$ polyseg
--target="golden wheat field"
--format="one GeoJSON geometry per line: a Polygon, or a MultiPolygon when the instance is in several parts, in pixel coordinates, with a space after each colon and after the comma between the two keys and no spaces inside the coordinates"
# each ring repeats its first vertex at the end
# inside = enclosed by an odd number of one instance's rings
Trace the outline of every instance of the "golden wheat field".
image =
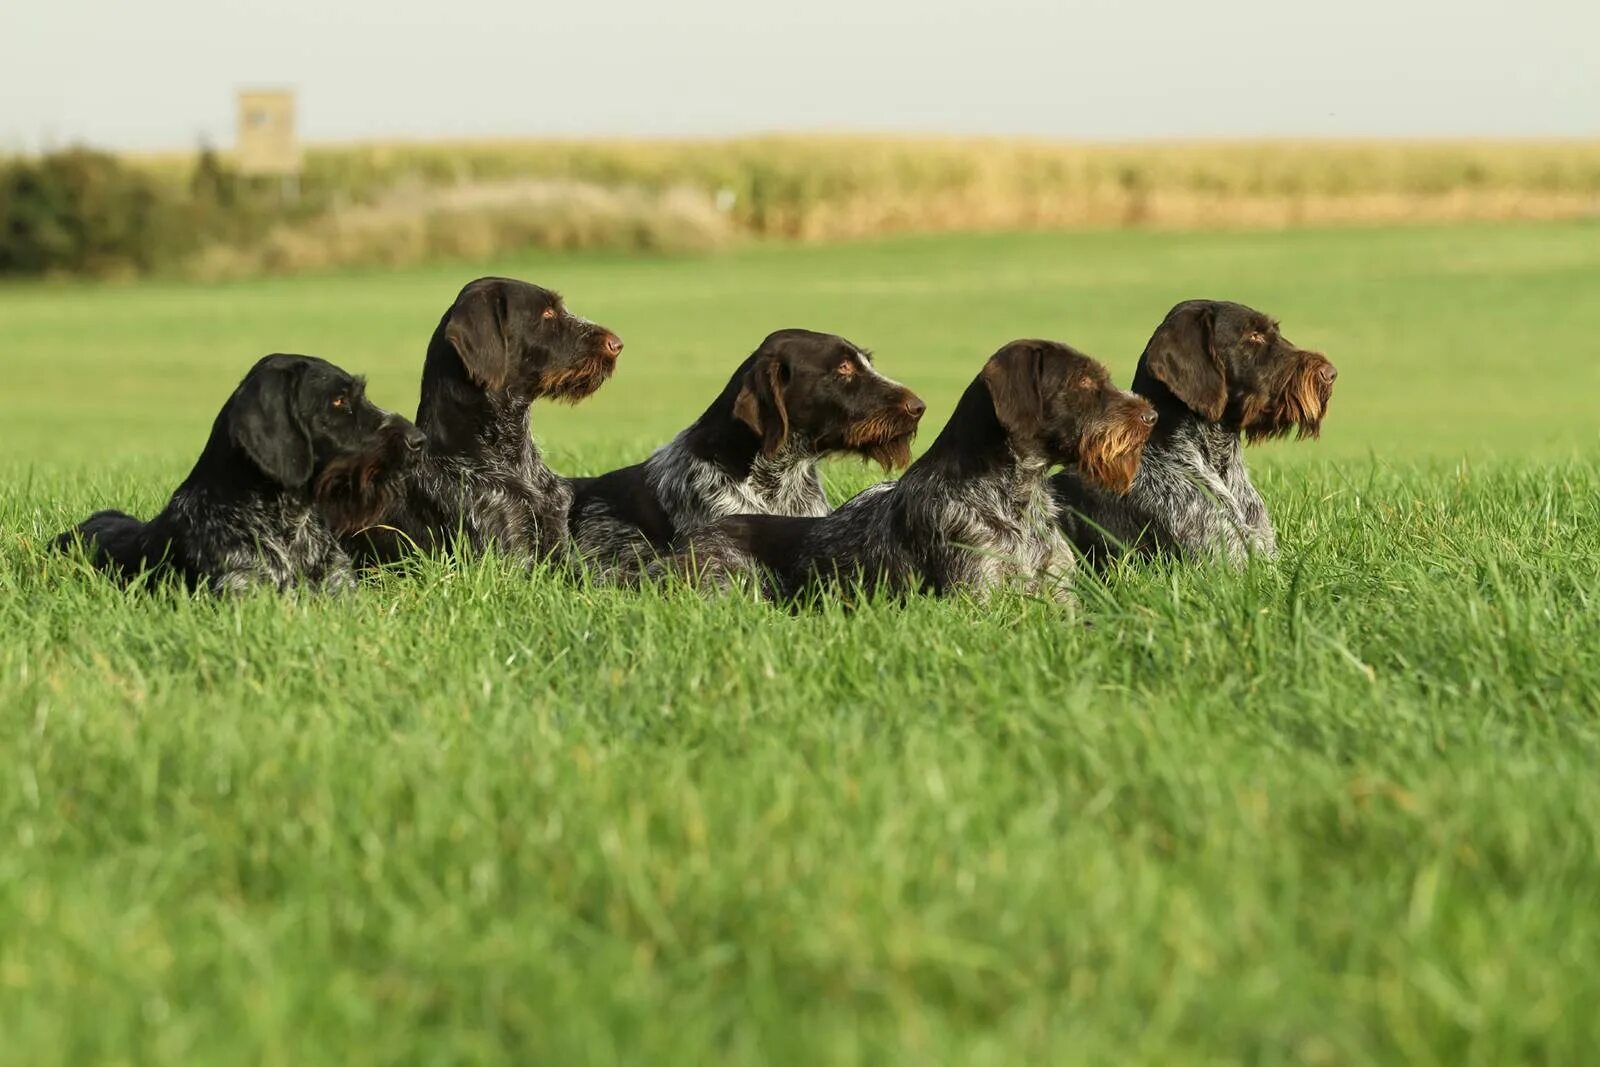
{"type": "MultiPolygon", "coordinates": [[[[1253,228],[1458,221],[1575,219],[1600,215],[1600,141],[1263,141],[1085,144],[1013,139],[777,135],[713,140],[524,140],[311,145],[306,151],[304,187],[331,207],[309,219],[281,226],[257,246],[214,248],[196,263],[197,274],[215,276],[486,258],[524,248],[704,251],[753,237],[818,242],[917,232],[987,232],[1126,227],[1174,229],[1253,228]]],[[[181,182],[193,164],[192,154],[137,157],[138,165],[181,182]]]]}
{"type": "MultiPolygon", "coordinates": [[[[734,220],[751,230],[815,239],[862,236],[897,230],[966,229],[1142,223],[1186,226],[1219,222],[1248,225],[1430,219],[1570,217],[1600,211],[1600,141],[1243,141],[1095,144],[1010,139],[824,135],[772,136],[708,140],[513,140],[328,144],[307,148],[306,182],[339,188],[360,201],[398,189],[491,184],[534,178],[656,190],[684,187],[732,193],[734,220]]],[[[150,167],[183,168],[189,157],[171,154],[144,158],[150,167]]]]}

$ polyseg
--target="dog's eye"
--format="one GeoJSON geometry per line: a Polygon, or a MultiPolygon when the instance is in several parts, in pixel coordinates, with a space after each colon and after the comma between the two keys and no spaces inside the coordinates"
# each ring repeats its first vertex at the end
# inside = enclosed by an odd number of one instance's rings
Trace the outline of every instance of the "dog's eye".
{"type": "Polygon", "coordinates": [[[855,362],[851,360],[847,360],[840,363],[837,368],[837,373],[845,377],[850,377],[856,374],[858,368],[855,362]]]}
{"type": "Polygon", "coordinates": [[[1097,384],[1095,379],[1089,376],[1084,376],[1079,378],[1075,384],[1079,389],[1093,389],[1097,384]]]}
{"type": "Polygon", "coordinates": [[[1264,344],[1267,340],[1265,334],[1260,331],[1254,331],[1246,335],[1245,340],[1247,343],[1258,344],[1264,344]]]}
{"type": "Polygon", "coordinates": [[[332,407],[336,410],[342,411],[348,407],[348,399],[343,395],[335,397],[332,401],[332,407]]]}
{"type": "Polygon", "coordinates": [[[556,317],[557,311],[553,306],[551,307],[547,307],[542,313],[542,318],[545,320],[550,320],[556,317]]]}

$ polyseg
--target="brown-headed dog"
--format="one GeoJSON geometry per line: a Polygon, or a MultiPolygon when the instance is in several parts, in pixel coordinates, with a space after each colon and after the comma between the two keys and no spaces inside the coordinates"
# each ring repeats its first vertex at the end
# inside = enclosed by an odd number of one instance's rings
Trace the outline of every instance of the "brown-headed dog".
{"type": "Polygon", "coordinates": [[[1191,557],[1218,556],[1240,565],[1251,552],[1276,556],[1276,535],[1264,501],[1248,476],[1240,439],[1254,442],[1295,433],[1301,438],[1319,436],[1338,372],[1323,354],[1298,347],[1284,338],[1275,319],[1238,303],[1194,299],[1175,306],[1151,338],[1138,364],[1132,390],[1153,403],[1160,418],[1132,487],[1124,494],[1113,494],[1070,470],[1053,479],[1052,488],[1061,507],[1063,528],[1078,549],[1093,559],[1106,559],[1131,550],[1144,556],[1162,552],[1191,557]]]}
{"type": "Polygon", "coordinates": [[[530,406],[541,397],[574,404],[595,392],[613,373],[623,342],[612,332],[571,312],[557,293],[513,278],[481,278],[466,285],[441,319],[429,343],[423,371],[417,425],[428,441],[421,462],[410,472],[382,516],[348,538],[351,549],[363,561],[389,561],[416,549],[430,552],[452,547],[475,551],[491,548],[514,559],[531,562],[564,547],[571,494],[567,483],[547,467],[529,432],[530,406]]]}
{"type": "Polygon", "coordinates": [[[693,424],[641,463],[593,478],[575,479],[570,524],[574,544],[598,577],[632,581],[642,565],[667,549],[674,539],[717,519],[738,513],[820,517],[830,511],[817,468],[821,457],[853,453],[893,470],[908,464],[911,444],[926,406],[911,390],[877,372],[867,351],[839,336],[798,329],[773,332],[736,370],[716,399],[693,424]]]}

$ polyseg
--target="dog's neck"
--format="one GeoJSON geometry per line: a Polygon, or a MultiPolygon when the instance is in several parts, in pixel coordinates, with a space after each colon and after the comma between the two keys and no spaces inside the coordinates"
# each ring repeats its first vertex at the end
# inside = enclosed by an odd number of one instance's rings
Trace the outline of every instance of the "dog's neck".
{"type": "Polygon", "coordinates": [[[191,471],[173,495],[204,499],[214,507],[248,503],[309,510],[312,506],[311,484],[287,487],[263,471],[249,454],[233,440],[220,415],[205,446],[191,471]]]}
{"type": "Polygon", "coordinates": [[[809,443],[792,433],[778,454],[770,457],[762,456],[762,437],[734,415],[734,410],[742,376],[737,374],[698,419],[678,437],[681,447],[696,459],[715,467],[737,482],[749,481],[758,476],[765,467],[768,473],[775,467],[792,468],[795,464],[814,463],[817,458],[809,443]]]}
{"type": "MultiPolygon", "coordinates": [[[[939,437],[894,486],[892,508],[910,543],[931,554],[926,561],[937,571],[949,564],[937,561],[949,545],[991,550],[995,561],[1034,559],[1054,534],[1056,509],[1046,481],[1050,461],[1020,452],[998,418],[987,386],[980,380],[968,388],[939,437]]],[[[961,553],[961,557],[981,571],[988,567],[961,553]]]]}
{"type": "Polygon", "coordinates": [[[1014,486],[1016,499],[1032,498],[1034,483],[1042,484],[1049,467],[1047,459],[1020,453],[996,414],[989,389],[981,379],[973,382],[964,393],[947,423],[925,453],[910,466],[901,480],[916,485],[980,480],[998,485],[1014,486]]]}
{"type": "Polygon", "coordinates": [[[529,431],[532,397],[513,390],[487,390],[471,379],[455,352],[442,352],[431,346],[425,363],[416,425],[426,436],[431,454],[449,457],[467,457],[513,468],[536,463],[540,457],[529,431]]]}
{"type": "Polygon", "coordinates": [[[1210,468],[1221,475],[1242,461],[1242,435],[1240,429],[1204,419],[1193,411],[1164,384],[1141,368],[1135,377],[1132,391],[1148,400],[1157,409],[1157,422],[1145,446],[1145,457],[1182,452],[1187,455],[1198,451],[1210,468]]]}
{"type": "Polygon", "coordinates": [[[741,423],[722,428],[726,433],[710,430],[705,417],[658,450],[645,462],[646,475],[659,500],[679,526],[694,525],[727,515],[743,513],[766,513],[786,515],[820,515],[828,511],[818,472],[816,454],[807,443],[792,436],[772,457],[760,454],[759,440],[741,423]],[[715,447],[719,441],[733,447],[715,447]],[[741,430],[748,441],[738,439],[741,430]]]}

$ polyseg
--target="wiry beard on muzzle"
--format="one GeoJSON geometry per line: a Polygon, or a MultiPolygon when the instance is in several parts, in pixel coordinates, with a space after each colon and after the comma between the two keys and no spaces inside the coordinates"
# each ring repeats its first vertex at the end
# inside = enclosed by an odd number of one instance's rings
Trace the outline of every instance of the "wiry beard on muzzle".
{"type": "Polygon", "coordinates": [[[1139,469],[1144,449],[1154,425],[1144,421],[1142,409],[1134,409],[1125,414],[1115,414],[1099,421],[1082,435],[1079,443],[1077,467],[1083,478],[1120,496],[1128,492],[1139,469]]]}
{"type": "Polygon", "coordinates": [[[883,467],[886,472],[909,466],[911,445],[917,432],[918,420],[910,415],[895,411],[884,411],[850,424],[845,433],[844,442],[846,447],[883,467]]]}
{"type": "Polygon", "coordinates": [[[579,364],[540,375],[537,395],[560,402],[576,403],[592,395],[608,380],[615,368],[615,362],[598,353],[579,364]]]}
{"type": "Polygon", "coordinates": [[[1331,398],[1333,382],[1321,377],[1320,372],[1328,361],[1319,357],[1307,357],[1298,362],[1274,396],[1253,398],[1253,403],[1247,403],[1242,424],[1247,441],[1254,443],[1284,437],[1293,429],[1297,439],[1317,438],[1331,398]]]}
{"type": "Polygon", "coordinates": [[[402,431],[385,432],[378,447],[368,453],[352,453],[337,457],[326,463],[314,482],[313,497],[324,520],[337,536],[345,537],[381,523],[396,499],[404,474],[413,464],[415,454],[405,443],[402,431]]]}

